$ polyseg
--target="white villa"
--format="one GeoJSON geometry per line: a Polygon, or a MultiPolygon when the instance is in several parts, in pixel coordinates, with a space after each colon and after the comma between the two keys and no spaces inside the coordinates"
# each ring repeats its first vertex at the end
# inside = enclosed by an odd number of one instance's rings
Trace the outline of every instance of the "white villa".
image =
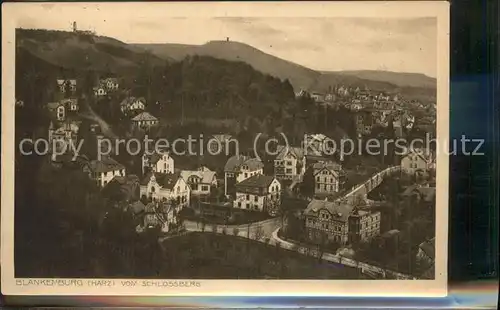
{"type": "Polygon", "coordinates": [[[181,176],[188,184],[191,188],[192,195],[201,196],[210,195],[211,191],[218,186],[216,177],[216,173],[213,171],[203,169],[202,171],[201,169],[197,171],[191,171],[185,170],[181,171],[181,176]]]}
{"type": "Polygon", "coordinates": [[[264,212],[270,212],[277,208],[281,201],[281,184],[275,177],[262,175],[255,175],[237,184],[236,185],[236,198],[233,203],[233,207],[245,210],[248,210],[264,212]]]}
{"type": "Polygon", "coordinates": [[[179,208],[190,206],[190,199],[191,189],[183,178],[181,177],[180,173],[169,174],[161,173],[148,173],[141,183],[140,192],[141,197],[151,198],[154,201],[164,201],[164,202],[172,200],[176,202],[179,208]]]}
{"type": "Polygon", "coordinates": [[[110,157],[104,157],[100,160],[95,160],[91,161],[86,169],[92,179],[95,180],[100,187],[103,187],[107,184],[116,176],[125,176],[126,172],[125,167],[110,157]]]}
{"type": "Polygon", "coordinates": [[[325,162],[321,161],[313,164],[314,186],[314,193],[317,195],[326,195],[335,193],[339,191],[341,187],[341,179],[343,175],[342,169],[340,165],[331,161],[325,162]]]}
{"type": "Polygon", "coordinates": [[[130,114],[136,114],[140,113],[144,111],[146,106],[146,101],[144,98],[126,97],[120,104],[120,108],[122,112],[123,113],[127,115],[130,114]]]}
{"type": "Polygon", "coordinates": [[[235,155],[228,159],[225,166],[224,170],[225,174],[225,195],[228,196],[232,193],[234,189],[234,185],[245,180],[246,179],[255,175],[263,174],[263,170],[264,166],[262,162],[258,159],[240,155],[235,155]]]}
{"type": "Polygon", "coordinates": [[[401,160],[401,168],[405,171],[410,174],[414,174],[418,172],[423,172],[434,168],[434,164],[430,153],[422,149],[407,149],[405,156],[401,160]]]}
{"type": "Polygon", "coordinates": [[[305,155],[302,148],[296,147],[292,147],[278,146],[278,155],[274,161],[275,175],[278,179],[286,179],[290,180],[298,178],[298,179],[302,179],[306,169],[306,160],[305,155]]]}
{"type": "Polygon", "coordinates": [[[170,173],[174,173],[174,160],[168,152],[163,152],[159,154],[158,153],[154,153],[150,155],[144,153],[142,157],[142,171],[143,175],[149,172],[170,173]]]}
{"type": "Polygon", "coordinates": [[[76,91],[76,86],[77,84],[76,79],[57,79],[57,84],[61,93],[65,93],[68,89],[69,87],[69,91],[74,92],[76,91]]]}
{"type": "Polygon", "coordinates": [[[147,112],[143,112],[131,119],[133,123],[136,127],[146,129],[158,125],[158,119],[147,112]]]}

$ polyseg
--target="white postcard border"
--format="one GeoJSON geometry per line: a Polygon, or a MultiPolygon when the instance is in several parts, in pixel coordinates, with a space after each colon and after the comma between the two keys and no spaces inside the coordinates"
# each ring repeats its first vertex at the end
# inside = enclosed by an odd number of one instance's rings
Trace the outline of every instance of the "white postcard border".
{"type": "MultiPolygon", "coordinates": [[[[170,280],[172,284],[163,287],[145,286],[140,285],[143,280],[127,279],[138,282],[139,286],[127,287],[121,284],[122,279],[113,279],[115,287],[89,286],[88,280],[80,279],[84,285],[67,285],[62,282],[58,284],[19,285],[21,279],[15,279],[14,272],[14,107],[15,35],[16,21],[29,15],[32,9],[80,10],[83,14],[91,14],[92,10],[112,7],[114,14],[123,14],[124,18],[130,14],[157,17],[177,16],[182,17],[234,16],[287,17],[378,17],[391,18],[436,17],[438,22],[437,105],[437,136],[440,141],[448,141],[449,131],[449,3],[444,1],[407,2],[403,1],[375,2],[349,2],[297,2],[279,3],[265,2],[215,3],[59,3],[3,3],[2,18],[3,43],[2,64],[2,136],[1,255],[1,283],[2,293],[7,295],[124,295],[165,296],[169,295],[194,296],[271,296],[275,295],[290,296],[430,296],[437,297],[447,295],[448,222],[448,173],[449,161],[448,156],[439,151],[437,161],[436,226],[436,280],[327,280],[170,280]]],[[[161,284],[169,280],[151,280],[161,284]]]]}

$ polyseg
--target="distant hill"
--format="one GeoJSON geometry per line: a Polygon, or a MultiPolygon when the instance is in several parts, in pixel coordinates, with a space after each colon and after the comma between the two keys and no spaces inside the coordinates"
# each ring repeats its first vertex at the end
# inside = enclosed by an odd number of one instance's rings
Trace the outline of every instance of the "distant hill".
{"type": "Polygon", "coordinates": [[[359,70],[355,71],[347,71],[325,72],[322,73],[329,75],[329,74],[345,76],[351,76],[363,79],[375,81],[384,82],[390,83],[402,87],[421,87],[436,88],[436,79],[430,77],[423,74],[415,73],[404,73],[387,71],[365,70],[359,70]]]}
{"type": "Polygon", "coordinates": [[[161,58],[151,55],[142,49],[127,44],[113,38],[62,31],[22,29],[16,29],[16,49],[23,50],[32,55],[58,67],[73,69],[79,69],[111,72],[115,72],[126,69],[136,68],[147,59],[154,64],[163,64],[167,58],[161,58]]]}
{"type": "Polygon", "coordinates": [[[143,48],[160,57],[173,58],[177,60],[181,60],[188,55],[192,55],[209,56],[226,60],[235,61],[241,61],[251,65],[255,69],[264,73],[283,79],[289,79],[292,84],[295,88],[302,88],[309,89],[314,85],[320,73],[294,63],[263,52],[253,47],[243,43],[222,41],[212,41],[202,45],[164,44],[136,44],[135,46],[143,48]]]}
{"type": "Polygon", "coordinates": [[[342,84],[362,87],[366,86],[372,89],[391,91],[409,91],[410,96],[414,93],[426,93],[430,96],[434,95],[436,84],[435,79],[420,74],[377,71],[352,71],[330,72],[319,72],[263,52],[251,46],[239,42],[211,41],[202,45],[170,44],[132,44],[133,46],[148,50],[157,56],[167,59],[181,60],[188,55],[197,55],[208,56],[228,60],[245,62],[257,70],[282,79],[289,79],[295,90],[303,89],[311,91],[326,92],[331,85],[342,84]]]}

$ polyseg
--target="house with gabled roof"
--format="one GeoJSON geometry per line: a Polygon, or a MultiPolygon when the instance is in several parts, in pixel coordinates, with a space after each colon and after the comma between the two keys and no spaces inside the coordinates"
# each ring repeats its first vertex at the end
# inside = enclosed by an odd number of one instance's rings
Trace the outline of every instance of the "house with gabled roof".
{"type": "Polygon", "coordinates": [[[96,182],[101,188],[108,184],[114,177],[120,176],[122,177],[126,175],[126,170],[124,166],[112,158],[108,156],[104,156],[100,159],[95,160],[91,160],[86,170],[91,178],[96,181],[96,182]]]}
{"type": "Polygon", "coordinates": [[[297,147],[292,147],[279,145],[277,149],[277,155],[274,161],[274,173],[277,178],[281,180],[285,180],[302,179],[306,169],[306,159],[303,148],[297,147]]]}
{"type": "Polygon", "coordinates": [[[58,101],[56,102],[51,102],[47,103],[47,108],[52,115],[58,120],[56,121],[64,121],[66,117],[66,107],[62,102],[58,101]]]}
{"type": "Polygon", "coordinates": [[[144,178],[141,183],[141,197],[150,199],[154,201],[160,201],[164,202],[169,201],[174,201],[180,210],[181,208],[189,206],[190,202],[191,189],[185,180],[181,176],[179,172],[169,174],[154,172],[149,172],[144,178]]]}
{"type": "Polygon", "coordinates": [[[267,176],[260,174],[258,174],[244,180],[236,185],[236,197],[233,203],[233,207],[246,210],[265,212],[275,212],[281,202],[281,183],[273,176],[267,176]]]}
{"type": "Polygon", "coordinates": [[[401,160],[401,168],[409,174],[413,174],[421,172],[425,172],[433,167],[433,161],[432,156],[429,151],[423,149],[411,148],[407,148],[403,158],[401,160]]]}
{"type": "Polygon", "coordinates": [[[343,170],[341,165],[332,161],[320,161],[312,165],[314,180],[314,192],[316,196],[329,195],[339,192],[345,180],[345,174],[343,170]]]}
{"type": "Polygon", "coordinates": [[[424,241],[419,245],[419,249],[416,256],[417,256],[417,261],[425,267],[429,267],[434,264],[435,260],[435,238],[432,238],[432,239],[424,241]]]}
{"type": "Polygon", "coordinates": [[[75,92],[77,83],[76,79],[57,79],[57,85],[61,93],[71,92],[75,92]]]}
{"type": "Polygon", "coordinates": [[[309,203],[303,214],[305,218],[305,229],[308,239],[314,242],[336,242],[343,245],[362,241],[366,241],[375,236],[380,234],[380,211],[372,212],[368,210],[361,210],[349,203],[338,201],[319,200],[315,199],[309,203]]]}
{"type": "Polygon", "coordinates": [[[63,121],[67,119],[68,114],[75,113],[79,111],[78,99],[74,98],[67,98],[59,101],[47,103],[47,107],[52,117],[59,121],[63,121]]]}
{"type": "Polygon", "coordinates": [[[222,154],[227,154],[229,153],[230,141],[234,141],[237,146],[236,141],[237,140],[232,139],[232,136],[228,134],[215,134],[208,140],[208,144],[207,146],[210,151],[210,153],[215,155],[222,154]]]}
{"type": "Polygon", "coordinates": [[[106,88],[104,86],[101,85],[93,87],[94,96],[99,97],[107,96],[108,93],[106,88]]]}
{"type": "Polygon", "coordinates": [[[142,227],[139,228],[139,230],[143,230],[149,228],[160,227],[161,231],[165,233],[170,231],[173,225],[177,224],[177,213],[175,205],[171,203],[167,202],[161,202],[155,201],[153,202],[149,202],[145,207],[143,213],[143,220],[142,227]]]}
{"type": "Polygon", "coordinates": [[[143,175],[149,172],[173,173],[174,173],[174,159],[170,155],[168,151],[164,151],[159,153],[155,152],[149,153],[151,154],[144,153],[142,157],[142,171],[143,175]]]}
{"type": "Polygon", "coordinates": [[[134,97],[126,97],[120,104],[120,108],[122,112],[123,113],[127,115],[135,115],[140,113],[144,111],[146,107],[146,100],[142,97],[138,98],[134,97]]]}
{"type": "Polygon", "coordinates": [[[187,182],[191,189],[191,194],[197,196],[206,196],[211,194],[212,190],[216,188],[218,184],[216,176],[216,172],[204,169],[202,170],[181,170],[181,177],[187,182]]]}
{"type": "Polygon", "coordinates": [[[434,205],[436,196],[436,187],[431,187],[427,185],[424,186],[416,184],[415,185],[409,186],[405,189],[405,191],[401,194],[404,198],[411,199],[412,202],[417,202],[421,203],[434,205]]]}
{"type": "Polygon", "coordinates": [[[99,84],[103,87],[108,91],[113,91],[118,89],[119,87],[119,83],[118,78],[107,77],[109,78],[100,79],[99,84]]]}
{"type": "Polygon", "coordinates": [[[263,174],[263,170],[264,166],[262,162],[258,159],[246,156],[240,155],[236,155],[229,158],[226,163],[224,169],[225,177],[224,175],[225,185],[225,195],[229,196],[234,193],[234,188],[235,184],[243,181],[248,178],[259,174],[263,174]]]}
{"type": "Polygon", "coordinates": [[[132,118],[132,122],[137,128],[148,129],[159,124],[159,120],[148,112],[143,112],[139,114],[132,118]]]}
{"type": "Polygon", "coordinates": [[[103,196],[112,200],[117,201],[129,202],[136,201],[140,198],[140,179],[135,175],[132,174],[124,176],[116,176],[103,187],[102,194],[103,196]]]}

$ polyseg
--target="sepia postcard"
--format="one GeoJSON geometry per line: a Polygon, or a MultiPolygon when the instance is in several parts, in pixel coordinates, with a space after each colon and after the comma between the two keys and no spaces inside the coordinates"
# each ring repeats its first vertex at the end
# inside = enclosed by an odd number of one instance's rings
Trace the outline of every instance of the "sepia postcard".
{"type": "Polygon", "coordinates": [[[60,295],[305,296],[446,296],[447,290],[449,112],[449,3],[442,1],[410,2],[346,2],[48,3],[3,3],[2,17],[1,290],[6,295],[60,295]]]}

